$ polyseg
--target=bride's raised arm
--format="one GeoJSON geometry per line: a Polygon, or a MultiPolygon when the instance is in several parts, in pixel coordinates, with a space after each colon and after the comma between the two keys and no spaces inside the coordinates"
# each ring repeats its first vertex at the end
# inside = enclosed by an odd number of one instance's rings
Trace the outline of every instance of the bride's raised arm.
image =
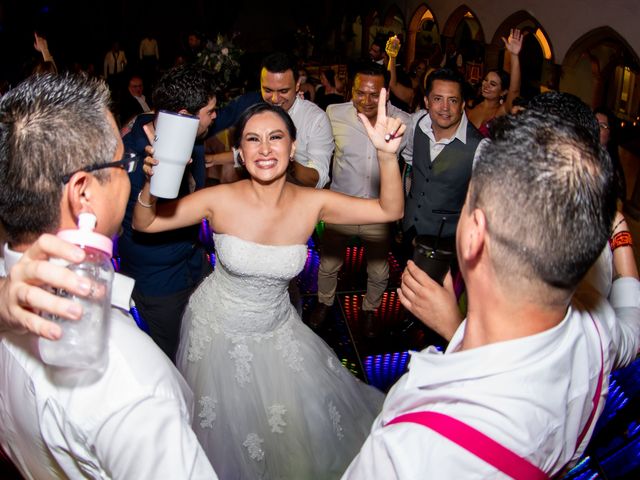
{"type": "Polygon", "coordinates": [[[320,213],[320,220],[336,224],[359,224],[382,223],[394,221],[402,217],[404,208],[404,197],[397,155],[406,126],[399,119],[386,116],[386,106],[387,92],[383,88],[380,93],[377,117],[375,125],[371,125],[369,119],[362,114],[358,114],[373,144],[376,148],[380,171],[380,195],[378,199],[361,199],[325,190],[321,192],[325,195],[320,213]]]}
{"type": "MultiPolygon", "coordinates": [[[[159,162],[150,155],[145,158],[144,171],[147,176],[147,180],[143,188],[138,195],[132,218],[132,226],[134,230],[151,233],[173,230],[198,223],[204,218],[212,219],[213,212],[209,206],[212,205],[214,193],[212,188],[203,189],[186,196],[170,202],[164,202],[157,206],[157,198],[150,193],[150,178],[153,174],[153,166],[159,162]]],[[[147,153],[152,153],[151,147],[147,147],[147,153]]]]}

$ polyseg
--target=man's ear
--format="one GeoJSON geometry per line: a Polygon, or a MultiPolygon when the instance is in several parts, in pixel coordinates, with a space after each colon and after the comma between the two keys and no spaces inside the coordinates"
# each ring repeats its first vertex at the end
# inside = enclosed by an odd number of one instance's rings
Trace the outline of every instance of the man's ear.
{"type": "Polygon", "coordinates": [[[486,237],[486,230],[487,226],[485,213],[480,209],[476,208],[471,213],[468,219],[465,220],[465,224],[464,233],[461,238],[461,256],[468,262],[472,262],[480,256],[484,248],[486,237]]]}
{"type": "Polygon", "coordinates": [[[299,77],[297,81],[296,80],[295,91],[298,92],[300,90],[301,82],[302,79],[299,77]]]}
{"type": "Polygon", "coordinates": [[[424,101],[426,110],[429,110],[429,105],[428,96],[425,95],[424,97],[424,101]]]}
{"type": "Polygon", "coordinates": [[[91,207],[93,190],[92,185],[96,182],[96,178],[86,172],[78,172],[72,176],[69,182],[65,185],[66,203],[65,207],[73,218],[77,218],[81,212],[94,211],[91,207]]]}

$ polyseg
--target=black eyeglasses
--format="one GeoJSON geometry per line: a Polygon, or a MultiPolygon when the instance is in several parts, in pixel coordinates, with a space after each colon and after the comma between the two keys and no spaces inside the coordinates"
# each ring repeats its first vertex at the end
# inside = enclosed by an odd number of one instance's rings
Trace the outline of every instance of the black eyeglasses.
{"type": "Polygon", "coordinates": [[[138,154],[131,152],[126,152],[120,160],[112,162],[94,164],[74,171],[61,177],[62,183],[64,184],[68,183],[73,175],[79,172],[90,172],[107,168],[119,167],[124,169],[129,173],[133,172],[136,168],[138,160],[138,154]]]}

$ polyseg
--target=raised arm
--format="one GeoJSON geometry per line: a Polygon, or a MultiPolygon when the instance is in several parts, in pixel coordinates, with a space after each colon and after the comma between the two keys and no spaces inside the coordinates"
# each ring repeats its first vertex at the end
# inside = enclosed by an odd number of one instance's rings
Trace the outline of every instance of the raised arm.
{"type": "Polygon", "coordinates": [[[519,55],[522,45],[523,35],[519,29],[511,29],[508,40],[502,37],[506,49],[510,55],[510,83],[506,99],[503,106],[508,115],[511,111],[514,99],[519,96],[521,84],[521,70],[519,60],[519,55]]]}
{"type": "Polygon", "coordinates": [[[397,156],[397,152],[401,144],[403,135],[406,127],[399,119],[386,116],[386,90],[382,89],[380,93],[377,118],[374,127],[364,115],[358,114],[377,152],[380,171],[380,195],[378,199],[360,199],[324,190],[323,204],[320,210],[320,219],[329,223],[344,224],[365,224],[390,222],[401,218],[404,210],[404,198],[397,156]]]}
{"type": "Polygon", "coordinates": [[[411,106],[415,93],[414,89],[401,84],[397,79],[397,73],[396,58],[399,52],[400,46],[400,42],[396,35],[387,40],[385,51],[389,57],[389,60],[387,68],[390,73],[389,88],[397,98],[411,106]]]}
{"type": "Polygon", "coordinates": [[[626,220],[622,213],[616,211],[616,216],[614,222],[614,227],[611,236],[612,248],[615,247],[612,252],[613,260],[614,279],[621,277],[632,277],[638,280],[639,276],[631,241],[631,235],[626,220]],[[624,243],[627,238],[629,243],[624,243]],[[618,241],[620,246],[615,243],[618,241]]]}
{"type": "Polygon", "coordinates": [[[132,225],[134,230],[150,233],[172,230],[196,224],[204,218],[212,219],[213,213],[211,207],[214,188],[203,189],[176,200],[157,205],[157,198],[150,193],[150,178],[153,174],[153,166],[158,165],[158,160],[152,157],[153,149],[150,145],[145,148],[149,156],[145,157],[144,171],[147,176],[145,184],[138,195],[133,214],[132,225]]]}
{"type": "MultiPolygon", "coordinates": [[[[614,368],[626,366],[636,358],[640,344],[640,283],[638,279],[638,271],[633,253],[631,236],[625,220],[621,213],[617,211],[609,244],[604,247],[612,253],[610,257],[602,255],[595,263],[589,273],[581,282],[574,296],[580,303],[590,306],[594,304],[594,299],[607,294],[598,284],[598,279],[607,278],[613,266],[613,280],[607,301],[613,309],[613,314],[609,313],[607,308],[600,309],[602,318],[608,326],[615,351],[614,368]],[[608,265],[606,261],[610,261],[613,265],[608,265]]],[[[606,303],[603,298],[600,303],[606,303]]]]}

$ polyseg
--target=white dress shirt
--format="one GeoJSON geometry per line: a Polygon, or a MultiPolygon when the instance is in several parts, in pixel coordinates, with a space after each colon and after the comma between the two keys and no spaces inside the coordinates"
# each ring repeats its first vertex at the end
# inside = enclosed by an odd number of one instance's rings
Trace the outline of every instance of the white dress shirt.
{"type": "Polygon", "coordinates": [[[146,113],[150,111],[151,110],[146,101],[146,99],[144,95],[138,96],[133,95],[133,98],[138,102],[144,113],[146,113]]]}
{"type": "Polygon", "coordinates": [[[433,411],[449,415],[474,427],[550,474],[555,474],[568,462],[582,454],[591,436],[595,421],[576,452],[576,442],[590,415],[601,365],[601,345],[592,317],[597,323],[604,350],[604,382],[597,413],[602,412],[608,388],[608,376],[612,368],[628,364],[635,358],[640,340],[640,282],[626,276],[613,282],[610,304],[587,285],[582,285],[563,321],[552,329],[530,336],[459,352],[466,322],[460,326],[443,355],[433,347],[412,354],[408,371],[391,390],[364,446],[343,477],[347,480],[379,478],[404,480],[432,478],[462,479],[507,478],[484,461],[426,427],[409,423],[382,426],[404,412],[433,411]]]}
{"type": "Polygon", "coordinates": [[[119,280],[114,280],[113,288],[115,303],[125,304],[125,312],[112,305],[109,338],[109,361],[106,371],[99,379],[86,380],[82,372],[59,374],[60,370],[49,367],[40,361],[36,336],[4,334],[0,339],[0,440],[4,449],[26,479],[91,478],[148,479],[172,478],[179,479],[217,479],[216,475],[190,426],[193,407],[192,392],[174,366],[145,333],[138,328],[126,311],[132,283],[125,281],[125,292],[119,280]]]}
{"type": "Polygon", "coordinates": [[[320,176],[315,188],[322,188],[329,180],[329,167],[334,148],[334,141],[330,123],[326,113],[314,103],[297,97],[288,112],[294,123],[297,131],[296,142],[295,161],[306,167],[315,169],[320,176]]]}
{"type": "Polygon", "coordinates": [[[159,56],[158,45],[156,39],[152,38],[145,38],[141,40],[139,48],[139,57],[141,60],[145,57],[154,57],[159,61],[159,56]]]}
{"type": "Polygon", "coordinates": [[[111,49],[110,51],[106,53],[104,60],[104,77],[106,80],[109,76],[124,72],[123,71],[127,63],[127,61],[124,50],[120,50],[114,53],[111,49]]]}
{"type": "Polygon", "coordinates": [[[402,155],[406,163],[413,164],[413,145],[415,132],[415,128],[419,128],[424,133],[428,136],[429,140],[431,161],[433,162],[446,146],[455,139],[459,139],[462,143],[466,144],[468,120],[465,112],[462,113],[461,121],[453,137],[446,139],[444,138],[436,141],[432,128],[432,123],[431,118],[425,110],[421,110],[411,115],[411,121],[407,123],[407,128],[404,135],[402,155]]]}
{"type": "MultiPolygon", "coordinates": [[[[370,139],[361,121],[357,115],[357,111],[352,102],[329,105],[327,111],[335,141],[335,151],[333,159],[331,190],[362,198],[379,198],[380,184],[380,173],[376,149],[370,139]]],[[[388,103],[387,108],[387,116],[399,118],[406,124],[410,121],[410,115],[388,103]]]]}

